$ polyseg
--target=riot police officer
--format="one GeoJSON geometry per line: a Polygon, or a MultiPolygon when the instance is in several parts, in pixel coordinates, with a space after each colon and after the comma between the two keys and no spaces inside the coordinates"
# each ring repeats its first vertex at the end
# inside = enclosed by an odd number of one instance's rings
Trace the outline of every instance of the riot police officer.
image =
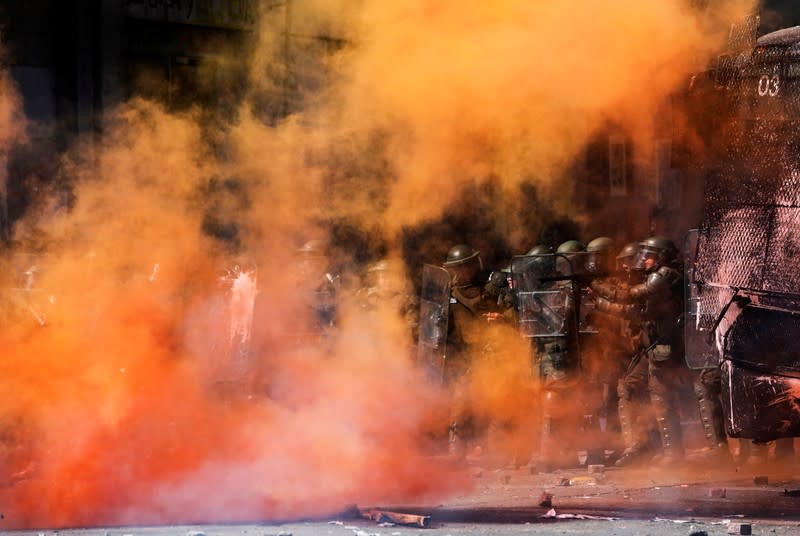
{"type": "Polygon", "coordinates": [[[683,344],[681,324],[683,305],[683,283],[682,274],[677,265],[678,251],[673,242],[667,238],[656,236],[640,242],[633,268],[644,272],[644,281],[628,288],[620,286],[614,289],[608,289],[599,284],[592,287],[597,296],[598,309],[631,317],[641,314],[641,344],[644,349],[641,357],[648,357],[648,385],[651,405],[656,421],[663,449],[662,463],[669,464],[684,457],[676,397],[679,386],[679,374],[683,356],[683,344]]]}
{"type": "Polygon", "coordinates": [[[595,300],[600,314],[604,314],[617,319],[615,348],[619,350],[620,364],[620,376],[616,382],[617,413],[624,449],[616,462],[616,466],[625,466],[635,461],[650,450],[648,427],[644,425],[642,406],[648,401],[648,359],[641,351],[641,318],[639,307],[626,307],[623,315],[618,308],[610,308],[610,303],[601,296],[613,295],[627,291],[630,287],[641,282],[643,273],[632,269],[639,249],[639,243],[633,242],[625,245],[616,257],[614,276],[594,280],[591,286],[596,295],[595,300]]]}
{"type": "MultiPolygon", "coordinates": [[[[650,432],[656,430],[645,418],[644,406],[649,404],[648,380],[649,376],[649,361],[642,349],[642,317],[638,308],[629,312],[623,320],[621,341],[624,346],[627,357],[624,373],[617,383],[618,413],[623,440],[625,448],[615,465],[624,466],[635,461],[651,450],[650,432]]],[[[625,245],[616,257],[617,277],[612,288],[627,289],[642,282],[644,273],[640,270],[635,270],[634,266],[639,248],[639,243],[633,242],[625,245]]]]}
{"type": "Polygon", "coordinates": [[[475,434],[468,413],[465,377],[473,358],[477,355],[481,346],[482,323],[500,318],[496,300],[486,295],[482,284],[483,264],[480,256],[480,252],[465,244],[459,244],[450,249],[442,266],[448,271],[451,277],[450,296],[450,305],[448,310],[447,359],[444,374],[446,381],[453,390],[452,398],[450,424],[449,452],[453,457],[460,458],[465,455],[465,439],[475,434]]]}
{"type": "Polygon", "coordinates": [[[585,250],[585,246],[577,240],[569,240],[558,247],[555,258],[555,270],[564,279],[554,282],[551,288],[555,291],[553,307],[548,304],[543,304],[541,311],[545,321],[551,326],[552,336],[535,338],[535,349],[542,388],[540,450],[537,466],[543,470],[548,470],[555,465],[569,464],[570,448],[564,449],[563,443],[578,426],[573,414],[564,412],[563,406],[566,393],[575,386],[578,379],[579,361],[578,321],[580,297],[579,283],[572,278],[580,261],[578,255],[585,250]]]}
{"type": "MultiPolygon", "coordinates": [[[[618,429],[617,400],[617,383],[624,370],[624,361],[627,354],[623,336],[623,321],[620,317],[600,311],[590,309],[586,315],[592,332],[581,345],[583,367],[590,393],[594,395],[591,401],[592,407],[587,408],[591,414],[597,416],[597,422],[605,447],[613,439],[608,435],[609,428],[618,429]]],[[[587,243],[587,258],[586,267],[587,273],[602,284],[616,286],[617,282],[614,259],[615,241],[608,237],[599,237],[587,243]]]]}

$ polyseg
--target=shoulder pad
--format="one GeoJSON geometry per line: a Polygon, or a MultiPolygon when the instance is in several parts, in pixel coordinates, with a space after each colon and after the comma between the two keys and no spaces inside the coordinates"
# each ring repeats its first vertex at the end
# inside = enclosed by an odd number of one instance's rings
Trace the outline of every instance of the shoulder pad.
{"type": "Polygon", "coordinates": [[[683,274],[678,270],[672,267],[668,266],[662,266],[654,273],[658,274],[672,284],[679,282],[683,279],[683,274]]]}

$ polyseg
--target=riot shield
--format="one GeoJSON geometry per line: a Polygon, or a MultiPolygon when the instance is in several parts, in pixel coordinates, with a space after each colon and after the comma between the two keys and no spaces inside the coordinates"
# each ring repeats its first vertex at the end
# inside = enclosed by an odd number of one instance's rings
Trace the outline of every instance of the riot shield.
{"type": "Polygon", "coordinates": [[[254,265],[248,265],[237,260],[225,262],[218,277],[216,291],[209,296],[204,308],[206,313],[204,332],[199,334],[200,338],[208,342],[208,349],[200,350],[209,361],[208,365],[211,384],[214,391],[224,398],[235,396],[243,391],[249,375],[253,367],[251,356],[251,337],[257,292],[257,275],[254,265]]]}
{"type": "Polygon", "coordinates": [[[450,274],[442,267],[426,264],[423,268],[419,315],[419,330],[417,352],[417,358],[420,365],[428,369],[432,376],[443,378],[446,359],[446,346],[450,297],[450,274]]]}
{"type": "Polygon", "coordinates": [[[522,335],[529,338],[548,337],[567,337],[570,321],[576,320],[567,317],[576,310],[568,311],[565,289],[575,277],[573,264],[567,256],[556,254],[515,256],[511,263],[513,292],[518,326],[522,335]]]}
{"type": "Polygon", "coordinates": [[[592,277],[604,277],[608,275],[603,268],[603,273],[599,273],[595,272],[589,273],[589,267],[592,253],[580,253],[570,254],[571,267],[571,272],[576,282],[579,286],[578,323],[578,332],[582,335],[596,335],[598,331],[595,314],[596,306],[588,285],[592,277]]]}
{"type": "Polygon", "coordinates": [[[697,229],[693,229],[687,234],[684,244],[684,283],[685,287],[684,312],[685,320],[684,324],[685,358],[688,367],[694,369],[712,368],[719,364],[719,355],[714,343],[713,333],[719,308],[718,299],[714,298],[721,290],[710,287],[695,279],[695,270],[699,240],[699,234],[697,229]]]}
{"type": "Polygon", "coordinates": [[[236,266],[230,275],[230,289],[228,313],[228,322],[229,332],[228,339],[234,358],[245,359],[250,355],[250,343],[257,289],[257,279],[255,271],[242,268],[236,266]]]}

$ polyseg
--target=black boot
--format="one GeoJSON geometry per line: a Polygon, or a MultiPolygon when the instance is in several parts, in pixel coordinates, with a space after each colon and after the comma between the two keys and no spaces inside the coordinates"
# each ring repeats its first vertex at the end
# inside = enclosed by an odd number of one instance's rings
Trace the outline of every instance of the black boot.
{"type": "Polygon", "coordinates": [[[679,416],[675,408],[669,408],[665,399],[661,396],[655,395],[651,391],[651,402],[656,418],[657,427],[661,437],[662,449],[662,455],[659,461],[660,465],[667,466],[671,466],[682,461],[684,457],[684,452],[682,442],[679,416]]]}
{"type": "Polygon", "coordinates": [[[719,462],[732,464],[733,461],[728,446],[727,437],[724,430],[724,426],[722,421],[721,408],[711,400],[701,395],[698,399],[699,411],[705,439],[708,447],[700,455],[700,461],[707,460],[715,460],[719,462]]]}
{"type": "Polygon", "coordinates": [[[615,463],[615,466],[620,467],[628,466],[642,459],[650,452],[646,442],[638,441],[635,429],[636,416],[635,403],[625,397],[620,397],[618,403],[619,422],[625,449],[615,463]]]}
{"type": "Polygon", "coordinates": [[[698,379],[695,383],[695,391],[698,401],[698,406],[704,433],[707,444],[710,449],[717,449],[723,447],[727,448],[727,437],[724,427],[721,402],[717,396],[698,379]]]}

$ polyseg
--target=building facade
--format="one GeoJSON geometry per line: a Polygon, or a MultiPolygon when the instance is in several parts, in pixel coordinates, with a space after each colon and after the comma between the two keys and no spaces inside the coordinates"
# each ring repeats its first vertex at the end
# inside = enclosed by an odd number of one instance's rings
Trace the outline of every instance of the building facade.
{"type": "Polygon", "coordinates": [[[242,66],[222,59],[225,55],[240,58],[255,30],[259,6],[259,0],[24,0],[0,0],[0,34],[4,51],[4,67],[16,83],[28,122],[28,141],[8,149],[3,158],[7,174],[5,187],[1,190],[0,239],[9,240],[11,224],[22,215],[37,192],[59,175],[52,155],[61,152],[79,136],[89,147],[100,140],[104,113],[134,94],[157,99],[171,109],[181,109],[192,105],[224,107],[231,98],[235,98],[244,72],[242,66]]]}

